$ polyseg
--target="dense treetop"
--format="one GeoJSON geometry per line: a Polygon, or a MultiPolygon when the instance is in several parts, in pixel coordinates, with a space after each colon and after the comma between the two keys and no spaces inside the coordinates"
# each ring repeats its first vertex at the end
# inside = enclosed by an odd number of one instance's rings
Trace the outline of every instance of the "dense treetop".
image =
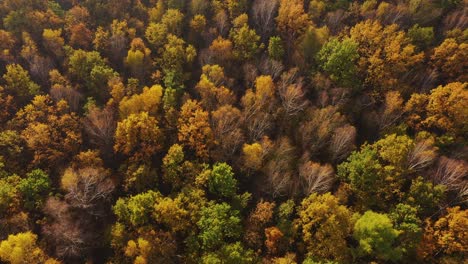
{"type": "Polygon", "coordinates": [[[150,0],[2,0],[0,6],[0,263],[39,263],[203,263],[207,264],[292,263],[463,263],[468,257],[468,33],[467,0],[150,0]]]}

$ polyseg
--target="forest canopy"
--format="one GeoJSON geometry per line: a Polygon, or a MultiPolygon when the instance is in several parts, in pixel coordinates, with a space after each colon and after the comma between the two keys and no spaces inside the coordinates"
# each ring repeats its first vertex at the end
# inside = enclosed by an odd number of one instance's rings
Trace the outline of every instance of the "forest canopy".
{"type": "Polygon", "coordinates": [[[196,263],[211,264],[428,263],[466,263],[468,252],[468,0],[12,0],[1,0],[0,5],[0,263],[22,264],[97,263],[119,264],[196,263]]]}

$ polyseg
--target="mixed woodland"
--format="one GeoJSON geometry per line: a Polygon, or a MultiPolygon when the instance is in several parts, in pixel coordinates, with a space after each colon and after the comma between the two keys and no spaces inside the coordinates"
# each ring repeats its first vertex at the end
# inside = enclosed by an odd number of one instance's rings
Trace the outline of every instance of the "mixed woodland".
{"type": "Polygon", "coordinates": [[[48,263],[170,264],[175,263],[231,264],[434,263],[467,263],[468,253],[468,0],[125,0],[1,0],[0,5],[0,263],[23,264],[48,263]]]}

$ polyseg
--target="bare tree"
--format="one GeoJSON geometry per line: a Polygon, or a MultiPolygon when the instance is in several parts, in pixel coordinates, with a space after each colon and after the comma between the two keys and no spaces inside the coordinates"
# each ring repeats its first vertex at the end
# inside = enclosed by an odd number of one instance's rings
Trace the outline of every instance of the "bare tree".
{"type": "Polygon", "coordinates": [[[425,139],[417,142],[408,155],[408,169],[413,170],[420,170],[426,168],[432,164],[437,157],[436,150],[433,144],[435,140],[429,139],[425,139]]]}
{"type": "Polygon", "coordinates": [[[65,100],[68,104],[71,110],[74,111],[78,111],[80,106],[80,102],[83,96],[76,90],[70,87],[71,86],[66,86],[59,84],[55,84],[51,87],[50,92],[50,94],[53,100],[57,102],[61,100],[65,100]]]}
{"type": "Polygon", "coordinates": [[[280,75],[284,69],[284,65],[279,61],[273,60],[268,57],[269,56],[264,56],[266,57],[263,57],[258,67],[262,75],[270,75],[275,81],[280,75]]]}
{"type": "Polygon", "coordinates": [[[110,107],[106,107],[102,109],[94,107],[89,110],[87,116],[83,119],[83,123],[85,131],[89,137],[91,142],[97,146],[99,146],[102,150],[106,150],[113,145],[113,141],[115,129],[117,124],[114,110],[110,107]]]}
{"type": "Polygon", "coordinates": [[[72,168],[67,169],[62,177],[61,183],[63,188],[68,192],[65,197],[73,207],[86,210],[92,214],[97,214],[98,210],[94,210],[96,206],[106,200],[114,189],[114,184],[108,177],[107,172],[103,169],[87,167],[76,170],[72,168]]]}
{"type": "Polygon", "coordinates": [[[302,189],[304,194],[309,195],[313,193],[324,193],[330,190],[334,181],[334,171],[331,165],[328,164],[324,165],[310,161],[309,161],[302,164],[299,168],[299,177],[300,175],[302,189]]]}
{"type": "Polygon", "coordinates": [[[308,103],[305,97],[305,93],[303,87],[303,79],[299,76],[297,67],[289,71],[282,74],[281,79],[277,85],[282,104],[287,116],[293,116],[303,111],[307,107],[308,103]]]}
{"type": "Polygon", "coordinates": [[[404,113],[404,103],[398,91],[391,91],[385,94],[385,103],[381,112],[379,120],[379,127],[380,131],[384,131],[395,124],[400,120],[404,113]]]}
{"type": "Polygon", "coordinates": [[[74,258],[81,257],[89,247],[88,243],[90,239],[87,240],[86,235],[90,235],[85,232],[81,228],[78,221],[74,220],[68,204],[55,198],[51,197],[47,201],[44,208],[44,212],[47,217],[47,223],[43,225],[43,232],[49,245],[53,246],[56,255],[60,258],[74,258]]]}
{"type": "Polygon", "coordinates": [[[439,159],[436,170],[433,176],[433,180],[438,184],[442,184],[446,186],[450,190],[458,191],[462,190],[465,186],[467,182],[466,178],[468,175],[468,162],[461,160],[456,160],[448,158],[444,156],[439,159]]]}
{"type": "Polygon", "coordinates": [[[257,32],[259,32],[261,37],[262,37],[262,41],[266,41],[269,37],[275,28],[275,19],[276,15],[279,5],[279,0],[255,0],[253,4],[252,9],[251,16],[254,22],[257,32]]]}
{"type": "Polygon", "coordinates": [[[240,127],[242,123],[242,116],[240,111],[236,108],[229,105],[225,105],[216,110],[212,112],[211,124],[217,145],[220,147],[219,153],[224,160],[227,158],[231,157],[238,151],[239,147],[243,144],[244,140],[244,136],[240,127]]]}
{"type": "Polygon", "coordinates": [[[295,149],[290,143],[288,138],[281,138],[275,145],[275,149],[271,155],[272,155],[265,167],[265,173],[267,177],[267,186],[269,190],[273,197],[276,197],[284,195],[289,195],[293,196],[297,194],[299,189],[300,185],[299,181],[294,180],[293,171],[293,163],[295,159],[295,149]]]}
{"type": "Polygon", "coordinates": [[[351,151],[355,150],[356,128],[350,125],[346,125],[336,129],[334,132],[330,142],[329,149],[331,156],[334,161],[341,161],[347,157],[351,151]]]}

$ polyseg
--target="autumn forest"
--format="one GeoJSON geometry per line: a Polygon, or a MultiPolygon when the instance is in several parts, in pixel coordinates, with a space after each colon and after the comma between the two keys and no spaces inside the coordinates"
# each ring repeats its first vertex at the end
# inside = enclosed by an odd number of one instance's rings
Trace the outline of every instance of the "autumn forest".
{"type": "Polygon", "coordinates": [[[451,264],[468,262],[468,0],[46,0],[0,0],[0,263],[10,264],[178,264],[261,264],[434,263],[451,264]]]}

